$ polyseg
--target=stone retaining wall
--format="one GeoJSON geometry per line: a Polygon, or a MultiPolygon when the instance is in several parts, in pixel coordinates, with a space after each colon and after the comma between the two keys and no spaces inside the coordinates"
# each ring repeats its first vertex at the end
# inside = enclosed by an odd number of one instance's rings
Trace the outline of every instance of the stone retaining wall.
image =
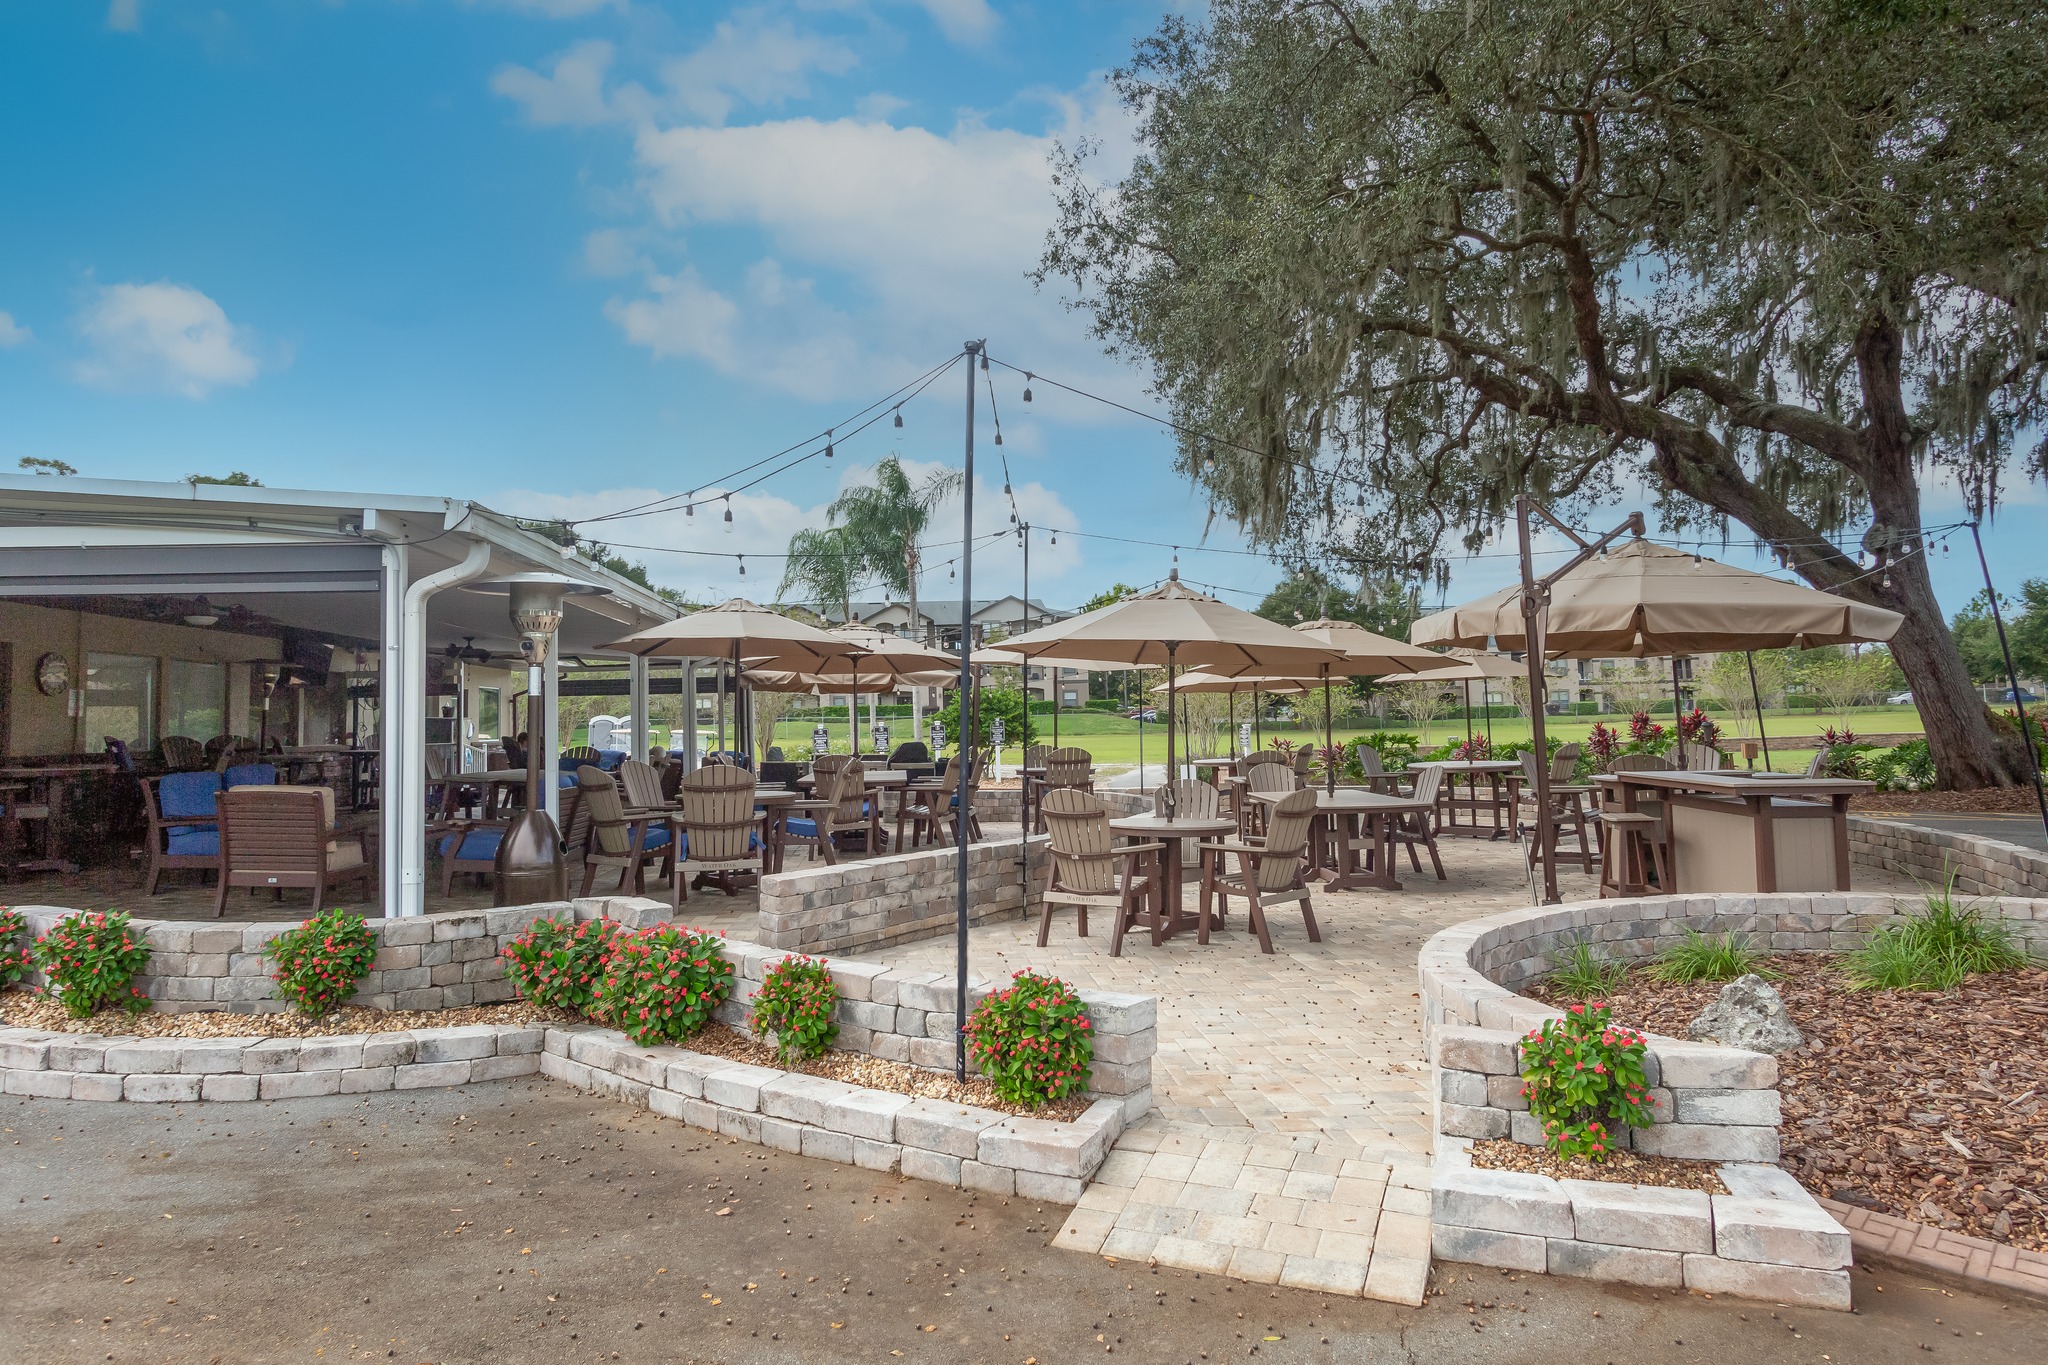
{"type": "MultiPolygon", "coordinates": [[[[1438,1159],[1433,1213],[1436,1255],[1511,1268],[1748,1295],[1826,1307],[1848,1307],[1849,1234],[1779,1168],[1777,1059],[1766,1054],[1650,1035],[1645,1063],[1657,1124],[1620,1134],[1620,1141],[1644,1153],[1720,1162],[1730,1196],[1683,1198],[1677,1193],[1472,1168],[1468,1152],[1474,1139],[1504,1138],[1539,1146],[1542,1138],[1519,1091],[1518,1040],[1560,1012],[1515,990],[1550,969],[1550,954],[1582,938],[1619,960],[1645,959],[1694,930],[1705,933],[1740,931],[1772,951],[1845,950],[1888,920],[1924,909],[1924,897],[1857,894],[1659,897],[1519,909],[1452,926],[1430,938],[1418,957],[1425,1032],[1432,1055],[1438,1159]],[[1617,1222],[1616,1200],[1640,1204],[1635,1223],[1617,1222]]],[[[1985,904],[2032,953],[2048,951],[2048,899],[2005,899],[1985,904]]]]}
{"type": "MultiPolygon", "coordinates": [[[[958,849],[942,846],[832,865],[817,862],[761,878],[758,934],[762,942],[777,948],[817,954],[869,951],[950,931],[956,922],[958,849]]],[[[1026,905],[1019,841],[970,844],[968,889],[971,922],[979,923],[1018,918],[1026,905]]],[[[1045,875],[1045,836],[1033,838],[1033,867],[1040,883],[1045,875]]]]}
{"type": "MultiPolygon", "coordinates": [[[[538,918],[610,918],[633,928],[669,918],[666,903],[643,898],[597,897],[500,909],[459,911],[404,918],[365,920],[378,942],[378,955],[351,1002],[374,1009],[434,1010],[509,1001],[517,995],[500,957],[503,941],[526,931],[538,918]]],[[[171,1013],[198,1011],[280,1012],[288,1006],[278,996],[265,948],[273,938],[300,926],[301,920],[240,924],[134,918],[130,924],[152,951],[140,980],[156,1011],[171,1013]]],[[[22,906],[29,934],[39,938],[77,910],[46,906],[22,906]]],[[[45,985],[38,973],[29,983],[45,985]]]]}
{"type": "Polygon", "coordinates": [[[1851,816],[1848,821],[1851,865],[1907,875],[1938,889],[1954,873],[1956,890],[1963,894],[2033,897],[2048,897],[2048,854],[2027,847],[1973,835],[1943,831],[1864,816],[1851,816]]]}

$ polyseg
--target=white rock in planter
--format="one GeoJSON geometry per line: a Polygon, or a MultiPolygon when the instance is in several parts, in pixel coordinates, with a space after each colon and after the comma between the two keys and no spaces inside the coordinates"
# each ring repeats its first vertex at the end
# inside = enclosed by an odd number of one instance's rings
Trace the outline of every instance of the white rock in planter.
{"type": "Polygon", "coordinates": [[[1748,973],[1725,986],[1717,1000],[1692,1021],[1689,1030],[1692,1039],[1773,1054],[1801,1046],[1804,1039],[1791,1020],[1780,994],[1758,975],[1748,973]]]}

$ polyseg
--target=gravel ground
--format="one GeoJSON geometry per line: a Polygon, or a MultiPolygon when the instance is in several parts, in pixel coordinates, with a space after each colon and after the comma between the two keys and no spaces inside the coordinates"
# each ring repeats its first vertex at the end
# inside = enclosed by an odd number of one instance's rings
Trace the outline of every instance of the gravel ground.
{"type": "Polygon", "coordinates": [[[1638,1184],[1668,1188],[1700,1190],[1709,1194],[1729,1193],[1718,1175],[1718,1163],[1686,1160],[1622,1151],[1613,1152],[1600,1164],[1581,1159],[1563,1160],[1546,1149],[1503,1139],[1477,1141],[1471,1150],[1474,1167],[1518,1171],[1555,1178],[1638,1184]]]}
{"type": "Polygon", "coordinates": [[[148,1037],[303,1037],[399,1031],[478,1024],[511,1025],[579,1022],[579,1017],[570,1012],[535,1006],[525,1001],[427,1011],[384,1011],[349,1005],[327,1016],[307,1017],[294,1012],[248,1013],[212,1010],[175,1013],[104,1011],[84,1019],[72,1019],[57,1001],[42,993],[16,989],[0,992],[0,1024],[65,1032],[148,1037]]]}
{"type": "Polygon", "coordinates": [[[1559,1365],[1652,1358],[1670,1365],[1739,1361],[2036,1363],[2048,1334],[2048,1305],[1999,1298],[1890,1268],[1856,1274],[1857,1314],[1832,1314],[1439,1265],[1425,1309],[1296,1293],[1047,1249],[1065,1209],[956,1191],[720,1140],[624,1107],[537,1083],[508,1082],[463,1089],[238,1105],[179,1106],[0,1099],[0,1204],[11,1211],[0,1253],[0,1362],[261,1365],[272,1361],[555,1362],[1000,1362],[1048,1365],[1110,1355],[1146,1362],[1248,1361],[1559,1365]]]}

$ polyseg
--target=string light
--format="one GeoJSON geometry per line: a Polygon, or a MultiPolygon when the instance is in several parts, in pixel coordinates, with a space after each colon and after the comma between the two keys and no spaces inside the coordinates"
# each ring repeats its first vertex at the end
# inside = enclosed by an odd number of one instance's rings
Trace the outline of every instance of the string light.
{"type": "Polygon", "coordinates": [[[1022,401],[1027,404],[1033,401],[1032,392],[1030,386],[1030,382],[1033,377],[1031,373],[1026,371],[1026,384],[1023,390],[1022,397],[1022,401]]]}
{"type": "Polygon", "coordinates": [[[894,412],[893,426],[897,429],[902,429],[904,425],[900,404],[898,404],[894,412]]]}
{"type": "Polygon", "coordinates": [[[1003,437],[999,425],[995,432],[994,443],[997,447],[1003,445],[1003,437]]]}
{"type": "Polygon", "coordinates": [[[828,461],[832,460],[834,456],[834,443],[833,438],[834,434],[832,430],[828,430],[827,435],[827,443],[824,450],[824,458],[828,461]]]}
{"type": "Polygon", "coordinates": [[[1058,532],[1054,531],[1051,535],[1049,544],[1056,547],[1058,543],[1058,532]]]}
{"type": "Polygon", "coordinates": [[[746,567],[744,561],[744,554],[736,556],[738,564],[738,575],[743,578],[746,576],[746,567]]]}
{"type": "Polygon", "coordinates": [[[725,534],[733,534],[733,515],[730,502],[730,494],[725,499],[725,505],[723,517],[725,534]]]}
{"type": "MultiPolygon", "coordinates": [[[[685,516],[690,519],[694,519],[694,501],[685,504],[685,516]]],[[[694,500],[696,490],[692,489],[690,497],[694,500]]]]}

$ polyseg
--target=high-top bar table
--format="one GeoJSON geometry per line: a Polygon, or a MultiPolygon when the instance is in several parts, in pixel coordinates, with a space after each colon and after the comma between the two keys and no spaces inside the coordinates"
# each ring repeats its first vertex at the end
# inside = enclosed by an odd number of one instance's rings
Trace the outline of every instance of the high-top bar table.
{"type": "Polygon", "coordinates": [[[1674,892],[1742,892],[1849,891],[1850,857],[1846,820],[1849,798],[1876,790],[1873,782],[1727,771],[1650,770],[1615,773],[1594,779],[1614,791],[1621,812],[1635,813],[1639,798],[1662,799],[1669,842],[1671,872],[1674,892]]]}
{"type": "Polygon", "coordinates": [[[1409,764],[1410,770],[1433,767],[1443,770],[1446,779],[1439,794],[1439,834],[1498,839],[1513,837],[1513,815],[1524,768],[1517,760],[1442,760],[1409,764]],[[1490,829],[1478,822],[1481,811],[1491,811],[1492,821],[1490,829]],[[1462,809],[1469,813],[1469,822],[1460,825],[1456,814],[1462,809]],[[1490,791],[1483,797],[1477,784],[1484,776],[1490,791]],[[1454,780],[1459,777],[1465,778],[1462,796],[1454,780]]]}
{"type": "MultiPolygon", "coordinates": [[[[1320,878],[1330,890],[1374,889],[1400,891],[1403,885],[1394,877],[1391,834],[1391,820],[1404,814],[1429,812],[1430,804],[1418,799],[1363,790],[1356,787],[1339,787],[1333,792],[1316,787],[1316,822],[1310,845],[1311,878],[1320,878]]],[[[1271,806],[1293,793],[1249,793],[1249,799],[1271,806]]]]}

